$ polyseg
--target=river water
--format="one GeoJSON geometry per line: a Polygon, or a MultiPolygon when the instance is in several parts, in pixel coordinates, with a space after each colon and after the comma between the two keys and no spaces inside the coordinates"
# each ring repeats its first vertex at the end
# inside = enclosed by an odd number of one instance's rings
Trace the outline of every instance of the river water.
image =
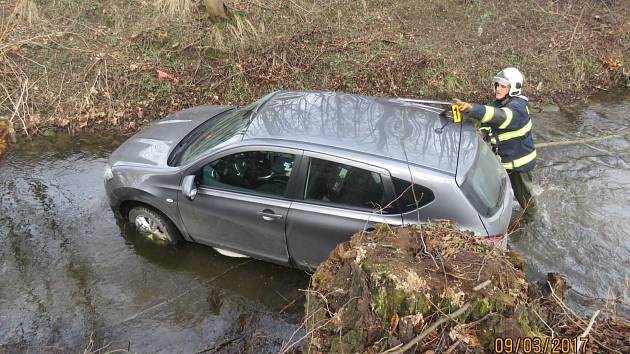
{"type": "MultiPolygon", "coordinates": [[[[582,310],[606,308],[621,315],[630,316],[630,135],[624,137],[583,144],[544,147],[538,148],[538,165],[534,172],[540,207],[532,222],[523,223],[521,232],[515,234],[510,243],[512,248],[521,252],[526,256],[529,278],[537,278],[549,272],[559,272],[565,275],[573,290],[568,294],[575,305],[585,305],[582,310]],[[616,301],[601,301],[601,299],[616,299],[616,301]]],[[[627,113],[630,109],[630,92],[620,94],[600,96],[590,100],[587,108],[573,113],[557,112],[538,113],[533,115],[536,143],[584,139],[630,133],[630,121],[627,113]]]]}
{"type": "Polygon", "coordinates": [[[4,349],[9,353],[24,351],[54,353],[82,352],[89,344],[90,333],[94,341],[93,350],[108,345],[110,349],[122,348],[140,352],[188,353],[224,345],[219,352],[277,352],[297,330],[294,339],[304,334],[299,329],[303,302],[300,290],[307,286],[308,276],[303,272],[258,261],[233,260],[219,255],[207,247],[190,243],[176,249],[157,247],[117,223],[105,199],[102,177],[107,155],[122,141],[99,137],[69,138],[60,135],[54,145],[46,138],[15,147],[0,166],[0,354],[4,349]]]}
{"type": "MultiPolygon", "coordinates": [[[[59,136],[53,140],[43,138],[15,146],[0,165],[0,352],[81,352],[85,347],[111,349],[122,348],[138,352],[192,353],[197,351],[218,352],[278,352],[305,334],[300,326],[303,304],[302,290],[308,285],[308,276],[303,272],[262,262],[227,258],[202,245],[189,244],[173,249],[159,247],[149,243],[115,220],[105,200],[102,175],[107,156],[124,138],[59,136]]],[[[552,271],[565,274],[574,290],[569,293],[573,307],[584,312],[605,307],[627,315],[630,294],[630,137],[591,143],[541,148],[535,176],[540,207],[535,217],[523,222],[510,241],[510,247],[525,254],[529,278],[537,279],[552,271]]],[[[551,112],[533,114],[536,142],[581,139],[630,131],[630,125],[624,112],[630,111],[630,94],[605,96],[590,101],[588,108],[573,113],[551,112]]]]}

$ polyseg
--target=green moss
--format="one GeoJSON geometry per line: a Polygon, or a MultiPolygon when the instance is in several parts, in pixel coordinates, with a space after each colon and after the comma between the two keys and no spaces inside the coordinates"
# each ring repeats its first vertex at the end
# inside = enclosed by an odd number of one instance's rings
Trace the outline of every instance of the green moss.
{"type": "Polygon", "coordinates": [[[390,226],[387,224],[383,223],[379,223],[379,224],[374,225],[374,229],[377,234],[382,234],[386,233],[390,230],[390,226]]]}
{"type": "Polygon", "coordinates": [[[409,315],[416,314],[420,313],[424,315],[428,314],[431,308],[431,303],[424,294],[420,294],[413,292],[406,300],[407,305],[404,313],[409,315]]]}
{"type": "Polygon", "coordinates": [[[397,289],[390,283],[379,287],[378,292],[375,297],[375,312],[386,322],[395,314],[401,316],[405,316],[420,313],[424,315],[428,314],[431,308],[430,302],[424,294],[419,294],[413,291],[406,291],[401,289],[397,289]]]}
{"type": "Polygon", "coordinates": [[[335,335],[331,340],[330,349],[329,353],[352,353],[357,352],[363,350],[363,344],[365,341],[365,335],[362,329],[356,329],[355,330],[351,330],[341,335],[335,335]]]}
{"type": "Polygon", "coordinates": [[[512,297],[505,293],[501,291],[496,291],[498,292],[490,297],[489,301],[490,309],[495,312],[502,313],[506,312],[514,307],[514,301],[512,297]]]}
{"type": "Polygon", "coordinates": [[[321,273],[314,273],[312,277],[313,285],[317,286],[318,285],[324,285],[330,282],[330,279],[325,275],[321,273]]]}
{"type": "Polygon", "coordinates": [[[520,328],[526,336],[532,336],[533,332],[532,328],[530,324],[529,317],[527,310],[523,304],[518,304],[514,312],[517,321],[520,328]]]}
{"type": "Polygon", "coordinates": [[[487,299],[483,298],[485,299],[480,299],[475,302],[472,307],[472,311],[469,311],[470,316],[469,314],[468,320],[474,321],[479,319],[485,316],[489,313],[490,313],[490,305],[487,299]]]}
{"type": "Polygon", "coordinates": [[[386,321],[390,319],[395,313],[402,314],[401,306],[407,297],[407,294],[403,290],[397,289],[391,283],[387,285],[379,288],[376,298],[376,302],[375,311],[380,317],[386,321]]]}

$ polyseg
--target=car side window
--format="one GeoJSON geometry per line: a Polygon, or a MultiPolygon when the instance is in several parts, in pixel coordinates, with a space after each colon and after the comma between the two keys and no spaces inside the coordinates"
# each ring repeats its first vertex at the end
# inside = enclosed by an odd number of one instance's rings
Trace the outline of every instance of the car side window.
{"type": "Polygon", "coordinates": [[[380,174],[352,166],[315,158],[311,158],[308,173],[304,198],[306,200],[356,207],[371,209],[376,209],[383,206],[384,196],[383,180],[380,174]]]}
{"type": "Polygon", "coordinates": [[[228,155],[205,165],[201,170],[200,183],[203,187],[224,189],[234,191],[284,197],[296,155],[285,153],[266,151],[249,151],[228,155]]]}
{"type": "Polygon", "coordinates": [[[419,208],[430,203],[430,202],[434,200],[434,195],[432,191],[426,187],[396,178],[392,178],[396,194],[396,197],[402,213],[408,212],[419,208]]]}

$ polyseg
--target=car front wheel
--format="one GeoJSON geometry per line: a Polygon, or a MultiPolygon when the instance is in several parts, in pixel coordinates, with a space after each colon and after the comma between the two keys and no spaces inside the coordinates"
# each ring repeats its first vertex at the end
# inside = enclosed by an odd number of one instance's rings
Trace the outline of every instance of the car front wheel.
{"type": "Polygon", "coordinates": [[[178,244],[181,240],[181,236],[179,232],[172,222],[154,210],[143,206],[138,206],[131,209],[128,215],[130,223],[133,224],[138,234],[160,243],[167,243],[173,245],[178,244]]]}

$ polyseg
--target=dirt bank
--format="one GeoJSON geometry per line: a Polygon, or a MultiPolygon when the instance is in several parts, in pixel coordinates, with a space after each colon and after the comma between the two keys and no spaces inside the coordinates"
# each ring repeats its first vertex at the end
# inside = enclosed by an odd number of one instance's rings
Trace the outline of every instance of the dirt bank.
{"type": "Polygon", "coordinates": [[[307,295],[305,316],[306,330],[310,335],[303,349],[305,353],[380,353],[385,351],[415,353],[478,353],[515,352],[517,338],[529,338],[529,344],[547,345],[550,353],[555,346],[577,345],[582,337],[587,337],[586,351],[596,353],[626,353],[630,351],[630,321],[605,319],[604,314],[595,320],[588,331],[589,321],[574,314],[564,303],[563,296],[566,286],[561,277],[552,274],[544,284],[532,285],[525,283],[520,256],[510,251],[500,250],[447,222],[440,222],[419,227],[391,228],[383,224],[368,235],[358,233],[348,242],[339,245],[313,275],[307,295]],[[507,342],[504,338],[513,338],[514,342],[507,342]]]}
{"type": "Polygon", "coordinates": [[[193,6],[173,16],[165,14],[154,0],[74,0],[54,1],[20,0],[0,2],[0,69],[2,76],[0,95],[0,116],[9,117],[18,133],[52,135],[51,128],[71,131],[109,129],[136,130],[139,126],[175,110],[203,103],[242,104],[275,89],[318,89],[346,91],[372,95],[444,98],[489,99],[490,79],[500,68],[510,65],[519,67],[526,75],[526,92],[535,107],[549,102],[564,103],[586,97],[594,91],[624,87],[628,82],[630,43],[629,9],[625,1],[583,1],[578,4],[564,1],[514,0],[485,2],[452,0],[411,1],[271,0],[266,2],[229,0],[230,18],[215,24],[205,17],[202,1],[189,1],[193,6]]]}

